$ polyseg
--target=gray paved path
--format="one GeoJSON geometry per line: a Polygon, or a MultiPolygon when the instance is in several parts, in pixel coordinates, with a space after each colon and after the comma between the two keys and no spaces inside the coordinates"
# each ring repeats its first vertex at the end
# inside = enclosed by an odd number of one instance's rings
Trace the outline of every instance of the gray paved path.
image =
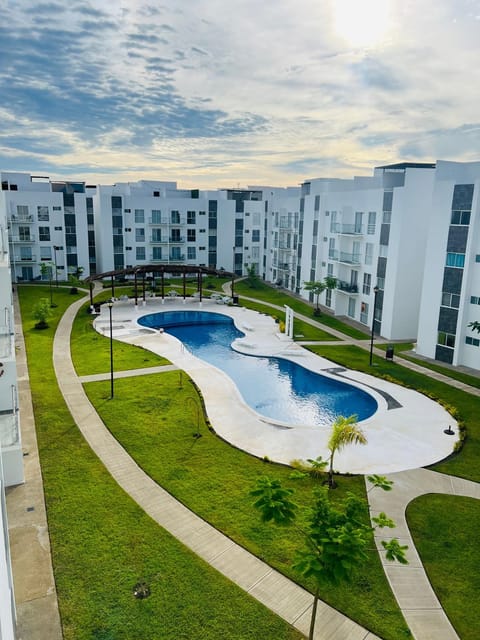
{"type": "MultiPolygon", "coordinates": [[[[58,384],[73,417],[84,437],[118,484],[159,524],[219,571],[304,634],[308,633],[309,624],[313,599],[312,595],[230,540],[173,498],[144,473],[108,431],[86,396],[72,364],[69,345],[72,322],[78,309],[85,300],[80,300],[69,307],[59,323],[55,337],[53,358],[58,384]]],[[[374,640],[379,638],[323,602],[319,603],[315,636],[316,640],[374,640]]]]}
{"type": "Polygon", "coordinates": [[[394,483],[393,491],[386,492],[367,484],[369,501],[372,517],[384,511],[396,522],[396,529],[390,529],[385,533],[380,529],[375,537],[377,548],[382,549],[381,540],[397,536],[400,543],[409,547],[407,555],[410,564],[405,565],[389,562],[380,554],[388,581],[412,633],[417,640],[458,640],[458,636],[442,608],[432,588],[416,550],[406,522],[405,511],[409,503],[418,496],[430,493],[437,493],[480,498],[480,484],[459,478],[424,469],[416,469],[387,475],[394,483]]]}

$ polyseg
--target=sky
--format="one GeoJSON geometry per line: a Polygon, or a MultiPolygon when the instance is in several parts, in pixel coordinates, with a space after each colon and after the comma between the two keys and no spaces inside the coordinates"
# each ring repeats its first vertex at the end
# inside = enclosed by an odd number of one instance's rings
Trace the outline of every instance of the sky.
{"type": "Polygon", "coordinates": [[[173,180],[185,188],[235,188],[250,185],[294,186],[310,178],[371,175],[374,166],[403,161],[430,162],[437,160],[480,161],[480,0],[159,0],[0,0],[0,171],[23,171],[58,179],[76,179],[105,184],[143,179],[173,180]]]}

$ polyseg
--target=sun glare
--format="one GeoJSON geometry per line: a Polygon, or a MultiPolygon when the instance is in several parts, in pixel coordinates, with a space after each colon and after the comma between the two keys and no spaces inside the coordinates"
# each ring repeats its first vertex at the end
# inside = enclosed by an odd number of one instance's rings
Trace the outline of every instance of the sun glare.
{"type": "Polygon", "coordinates": [[[333,0],[332,4],[335,33],[353,46],[373,46],[384,40],[389,24],[389,0],[333,0]]]}

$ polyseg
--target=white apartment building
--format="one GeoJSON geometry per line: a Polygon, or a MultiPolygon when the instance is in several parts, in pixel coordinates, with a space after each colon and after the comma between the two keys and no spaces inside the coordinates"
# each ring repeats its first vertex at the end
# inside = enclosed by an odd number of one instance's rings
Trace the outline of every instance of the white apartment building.
{"type": "Polygon", "coordinates": [[[0,639],[5,640],[15,640],[15,606],[13,590],[13,582],[10,559],[8,527],[5,498],[5,487],[20,484],[24,482],[23,463],[23,456],[20,433],[14,334],[14,321],[8,239],[7,220],[4,207],[0,206],[0,378],[0,639]]]}
{"type": "Polygon", "coordinates": [[[475,366],[477,339],[466,327],[475,318],[475,301],[480,298],[475,261],[478,254],[478,215],[476,182],[480,176],[479,163],[440,162],[436,164],[406,163],[377,167],[371,176],[348,179],[311,179],[298,187],[282,188],[265,186],[209,191],[178,189],[176,182],[150,181],[91,186],[82,182],[56,182],[26,174],[1,173],[3,206],[8,217],[13,281],[42,279],[42,263],[50,265],[57,279],[63,280],[80,266],[87,275],[147,264],[203,265],[245,275],[252,264],[262,279],[288,289],[312,301],[312,295],[305,291],[304,282],[334,276],[338,288],[326,291],[319,301],[340,316],[347,316],[389,340],[418,339],[418,353],[444,361],[475,366]],[[449,255],[456,252],[447,248],[447,238],[459,238],[464,231],[451,231],[450,227],[469,227],[464,266],[448,266],[448,273],[458,274],[454,291],[441,289],[445,260],[462,260],[449,255]],[[469,225],[448,223],[455,185],[474,184],[470,205],[469,225]],[[443,294],[451,293],[450,303],[461,305],[456,308],[439,304],[443,294]],[[464,329],[460,337],[452,327],[454,315],[464,329]],[[459,269],[466,273],[460,284],[459,269]]]}
{"type": "Polygon", "coordinates": [[[480,320],[480,162],[470,163],[461,163],[438,161],[432,193],[428,239],[425,249],[426,256],[420,307],[417,352],[421,355],[454,365],[460,365],[480,369],[480,335],[469,328],[469,323],[480,320]]]}

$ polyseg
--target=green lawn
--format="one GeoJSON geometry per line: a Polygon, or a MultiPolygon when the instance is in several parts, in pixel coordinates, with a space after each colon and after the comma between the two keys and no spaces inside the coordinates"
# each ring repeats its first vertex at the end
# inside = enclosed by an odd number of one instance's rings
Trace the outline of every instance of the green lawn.
{"type": "MultiPolygon", "coordinates": [[[[282,479],[297,490],[297,502],[308,506],[313,480],[297,482],[288,479],[289,469],[257,460],[227,445],[208,430],[201,416],[201,439],[192,438],[196,429],[196,412],[187,396],[198,402],[197,392],[184,374],[181,384],[178,373],[166,373],[117,381],[115,401],[109,401],[108,383],[90,383],[86,388],[108,426],[144,469],[183,502],[245,546],[298,581],[290,567],[295,548],[299,546],[298,533],[260,524],[257,514],[253,513],[248,492],[256,478],[266,473],[282,479]]],[[[133,544],[130,526],[138,531],[132,520],[142,516],[142,542],[147,525],[144,520],[153,525],[153,535],[157,541],[159,529],[132,503],[128,507],[114,494],[118,489],[98,463],[71,422],[62,401],[61,412],[44,367],[38,370],[39,388],[34,397],[35,408],[40,412],[40,434],[42,465],[46,462],[46,484],[51,486],[46,500],[55,533],[56,575],[64,574],[62,619],[68,620],[69,630],[80,617],[96,619],[89,623],[90,635],[66,635],[66,638],[131,638],[126,631],[128,614],[117,611],[114,602],[123,602],[122,596],[109,598],[109,589],[121,589],[118,565],[125,562],[129,590],[138,578],[151,579],[151,584],[157,586],[158,549],[145,532],[145,545],[135,537],[133,544]],[[95,580],[95,566],[80,566],[92,556],[92,564],[99,562],[109,577],[105,589],[99,587],[97,607],[85,592],[90,580],[95,580]],[[127,536],[118,547],[126,556],[128,547],[136,562],[124,558],[117,564],[116,582],[108,572],[115,573],[114,562],[108,563],[104,557],[115,536],[127,536]],[[84,534],[93,541],[87,545],[88,553],[81,554],[77,563],[73,546],[69,546],[67,531],[73,526],[72,536],[78,545],[84,534]],[[108,507],[112,500],[122,515],[112,515],[108,507]],[[72,513],[81,513],[82,525],[76,525],[72,513]],[[151,545],[154,558],[144,557],[151,545]],[[98,616],[99,609],[105,612],[105,623],[98,616]],[[104,519],[113,527],[115,534],[111,535],[104,519]],[[142,547],[141,558],[131,551],[142,547]]],[[[311,346],[310,349],[337,363],[413,387],[457,409],[468,430],[463,450],[432,467],[442,472],[480,481],[480,418],[478,416],[478,398],[402,367],[400,357],[393,362],[374,356],[374,367],[368,365],[369,352],[353,346],[311,346]]],[[[473,584],[478,594],[478,584],[470,577],[470,567],[478,565],[478,552],[470,562],[462,559],[453,566],[436,568],[435,556],[447,555],[441,551],[450,545],[443,532],[456,531],[444,516],[450,506],[425,500],[418,510],[425,522],[417,522],[411,514],[416,509],[416,503],[409,507],[408,516],[414,538],[425,538],[425,545],[419,542],[419,549],[433,583],[455,627],[475,629],[478,637],[478,626],[462,615],[462,600],[472,602],[479,599],[462,590],[465,582],[473,584]],[[458,587],[450,589],[444,587],[450,573],[456,569],[458,587]],[[428,555],[429,538],[441,541],[435,543],[437,552],[428,555]]],[[[395,603],[375,553],[368,568],[348,588],[325,589],[322,597],[386,640],[401,640],[409,635],[395,603]]],[[[90,335],[90,315],[81,315],[75,321],[72,353],[78,370],[85,374],[108,369],[108,339],[90,335]],[[100,353],[89,363],[82,348],[82,332],[92,349],[100,353]]],[[[299,636],[273,616],[281,631],[259,631],[259,635],[239,635],[240,629],[228,629],[232,635],[224,635],[222,611],[217,635],[198,635],[203,638],[293,638],[299,636]]],[[[134,347],[119,356],[119,367],[151,366],[140,362],[146,355],[134,347]]],[[[48,332],[30,332],[37,364],[50,357],[44,350],[48,332]]],[[[334,496],[341,497],[347,489],[364,495],[363,479],[343,478],[334,496]]],[[[148,615],[138,617],[141,625],[147,617],[159,619],[158,605],[154,612],[154,597],[139,603],[130,596],[125,597],[134,609],[146,609],[147,603],[153,607],[148,615]]],[[[270,287],[265,299],[273,304],[305,304],[270,287]]],[[[194,638],[202,626],[186,628],[184,635],[142,635],[143,638],[194,638]]],[[[228,608],[234,595],[218,596],[219,609],[228,608]]],[[[462,545],[467,548],[477,531],[464,526],[468,534],[462,545]]],[[[478,524],[477,506],[464,517],[478,524]]],[[[478,606],[470,606],[470,619],[479,618],[478,606]]],[[[163,537],[159,545],[177,558],[163,537]]],[[[342,332],[347,326],[328,316],[342,332]]],[[[66,293],[63,307],[74,299],[66,293]]],[[[272,315],[272,308],[263,305],[263,311],[272,315]]],[[[477,637],[474,635],[461,635],[463,640],[477,637]]],[[[245,283],[236,283],[237,294],[245,283]]],[[[327,338],[301,338],[306,340],[326,340],[327,338]]],[[[305,333],[295,324],[295,333],[305,333]]],[[[131,625],[140,628],[134,616],[131,625]]],[[[174,612],[179,605],[169,602],[174,612]]],[[[261,630],[256,621],[251,628],[261,630]]],[[[199,561],[186,559],[188,565],[199,561]]],[[[465,520],[457,510],[458,520],[465,520]]],[[[250,292],[246,296],[264,295],[250,292]]]]}
{"type": "Polygon", "coordinates": [[[117,485],[80,435],[58,390],[52,364],[52,344],[55,327],[63,311],[75,298],[59,290],[56,299],[58,306],[47,330],[35,331],[29,315],[38,290],[20,286],[19,291],[43,478],[56,585],[65,640],[131,640],[135,638],[150,640],[209,639],[255,640],[259,638],[299,640],[301,635],[190,552],[152,521],[117,485]],[[151,587],[151,597],[141,601],[133,597],[133,586],[140,581],[146,581],[151,587]]]}
{"type": "MultiPolygon", "coordinates": [[[[257,299],[261,301],[280,306],[283,312],[284,305],[290,306],[295,312],[311,318],[325,326],[342,332],[346,335],[355,339],[368,339],[369,333],[361,331],[341,321],[337,318],[326,313],[323,313],[319,316],[313,316],[313,307],[308,303],[288,294],[287,290],[278,289],[267,284],[262,281],[259,281],[256,288],[250,288],[245,280],[235,282],[235,293],[239,295],[257,299]]],[[[247,304],[242,299],[241,304],[247,304]]]]}
{"type": "Polygon", "coordinates": [[[428,576],[444,609],[462,640],[478,640],[480,636],[480,574],[478,570],[478,528],[480,520],[480,500],[457,496],[430,494],[418,498],[411,502],[407,509],[407,520],[428,576]]]}
{"type": "MultiPolygon", "coordinates": [[[[86,312],[90,303],[85,303],[75,318],[71,339],[71,349],[72,359],[75,364],[78,375],[84,375],[110,372],[110,344],[109,337],[102,336],[93,328],[91,315],[86,312]]],[[[114,341],[113,346],[115,371],[164,365],[169,364],[168,360],[142,348],[132,346],[122,342],[114,341]]]]}

